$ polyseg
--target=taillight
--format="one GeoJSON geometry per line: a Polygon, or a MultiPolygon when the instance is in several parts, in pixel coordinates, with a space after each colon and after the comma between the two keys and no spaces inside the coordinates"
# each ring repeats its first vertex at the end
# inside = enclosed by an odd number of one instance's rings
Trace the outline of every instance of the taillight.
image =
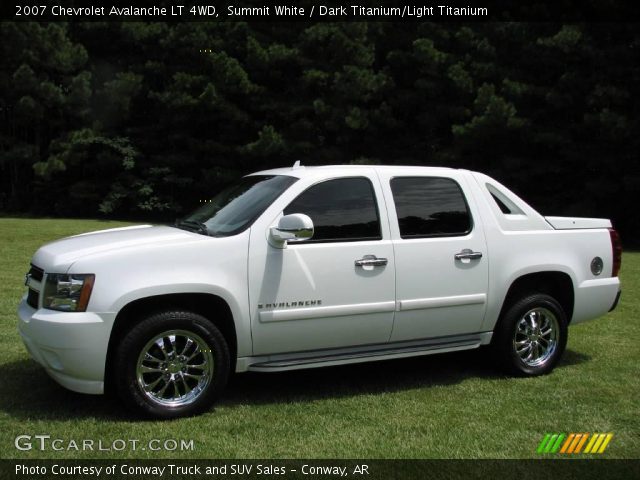
{"type": "Polygon", "coordinates": [[[612,277],[617,277],[621,267],[622,247],[619,235],[615,229],[609,227],[609,230],[612,248],[613,263],[612,270],[612,277]]]}

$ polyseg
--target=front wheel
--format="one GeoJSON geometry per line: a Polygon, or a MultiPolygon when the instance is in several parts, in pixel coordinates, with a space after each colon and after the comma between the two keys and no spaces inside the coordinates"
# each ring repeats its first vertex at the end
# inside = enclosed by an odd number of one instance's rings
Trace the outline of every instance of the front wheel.
{"type": "Polygon", "coordinates": [[[117,391],[125,404],[144,415],[159,418],[173,418],[197,414],[210,407],[226,384],[229,373],[229,349],[223,336],[215,326],[202,316],[190,312],[176,311],[152,315],[135,325],[124,337],[116,351],[115,372],[117,391]]]}
{"type": "Polygon", "coordinates": [[[531,294],[514,303],[507,309],[494,333],[494,345],[500,365],[511,373],[523,376],[534,376],[549,373],[555,366],[561,357],[566,346],[568,330],[566,316],[561,306],[553,297],[543,294],[531,294]]]}

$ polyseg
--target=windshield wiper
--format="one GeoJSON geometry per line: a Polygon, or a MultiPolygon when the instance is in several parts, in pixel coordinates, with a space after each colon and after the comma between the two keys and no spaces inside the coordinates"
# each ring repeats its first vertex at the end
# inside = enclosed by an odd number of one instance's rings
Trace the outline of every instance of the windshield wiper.
{"type": "Polygon", "coordinates": [[[194,220],[187,219],[184,219],[176,221],[175,226],[177,228],[183,229],[209,236],[210,233],[206,225],[202,222],[194,220]]]}

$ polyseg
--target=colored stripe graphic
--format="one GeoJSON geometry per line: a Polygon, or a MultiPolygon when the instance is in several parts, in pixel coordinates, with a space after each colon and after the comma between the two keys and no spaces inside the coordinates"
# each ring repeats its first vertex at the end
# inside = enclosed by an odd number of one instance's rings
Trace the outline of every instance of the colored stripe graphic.
{"type": "Polygon", "coordinates": [[[552,448],[557,440],[558,436],[558,434],[553,434],[549,440],[549,441],[546,446],[544,452],[547,453],[551,453],[552,448]]]}
{"type": "Polygon", "coordinates": [[[592,448],[595,443],[595,442],[598,437],[598,435],[596,434],[594,434],[589,441],[586,448],[584,453],[591,453],[592,448]]]}
{"type": "Polygon", "coordinates": [[[576,434],[573,441],[572,442],[568,449],[567,453],[571,454],[575,452],[574,451],[576,447],[582,436],[582,434],[576,434]]]}
{"type": "Polygon", "coordinates": [[[586,434],[582,434],[582,437],[579,442],[574,451],[576,454],[580,453],[586,441],[589,436],[589,433],[584,433],[586,434]]]}
{"type": "Polygon", "coordinates": [[[537,453],[541,454],[542,452],[543,454],[546,445],[549,440],[550,440],[551,434],[547,433],[544,437],[542,441],[540,443],[537,449],[537,453]]]}
{"type": "Polygon", "coordinates": [[[560,453],[566,453],[569,446],[572,442],[575,436],[575,434],[571,433],[568,437],[561,450],[560,449],[560,453]]]}
{"type": "Polygon", "coordinates": [[[554,445],[551,450],[551,453],[557,453],[559,449],[561,446],[562,442],[565,437],[565,434],[560,434],[557,439],[554,445]]]}
{"type": "Polygon", "coordinates": [[[592,453],[598,453],[598,449],[599,449],[601,444],[604,440],[606,436],[605,434],[599,434],[597,439],[593,447],[592,448],[592,453]]]}
{"type": "Polygon", "coordinates": [[[608,446],[613,436],[613,433],[569,433],[568,435],[563,433],[546,433],[536,449],[538,454],[558,453],[563,454],[602,454],[608,446]]]}
{"type": "Polygon", "coordinates": [[[611,440],[613,436],[613,434],[612,433],[608,433],[600,448],[598,452],[599,454],[603,453],[606,448],[611,440]]]}

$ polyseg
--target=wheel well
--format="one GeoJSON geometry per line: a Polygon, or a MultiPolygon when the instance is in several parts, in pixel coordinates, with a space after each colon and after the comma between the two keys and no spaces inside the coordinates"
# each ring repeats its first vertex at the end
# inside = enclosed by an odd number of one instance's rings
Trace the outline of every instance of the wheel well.
{"type": "Polygon", "coordinates": [[[232,362],[231,369],[235,369],[233,363],[236,357],[237,345],[235,326],[230,308],[224,299],[211,294],[191,293],[171,294],[147,297],[133,301],[121,309],[114,322],[110,336],[105,367],[105,391],[109,392],[113,385],[112,369],[109,368],[112,362],[116,346],[120,338],[138,321],[151,314],[170,309],[183,309],[201,315],[214,323],[226,340],[232,362]]]}
{"type": "Polygon", "coordinates": [[[549,295],[558,301],[562,307],[567,317],[569,323],[573,315],[574,303],[574,292],[572,280],[566,273],[554,271],[550,272],[539,272],[528,274],[518,278],[511,285],[504,300],[500,316],[501,319],[505,310],[515,301],[527,294],[534,293],[543,293],[549,295]]]}

